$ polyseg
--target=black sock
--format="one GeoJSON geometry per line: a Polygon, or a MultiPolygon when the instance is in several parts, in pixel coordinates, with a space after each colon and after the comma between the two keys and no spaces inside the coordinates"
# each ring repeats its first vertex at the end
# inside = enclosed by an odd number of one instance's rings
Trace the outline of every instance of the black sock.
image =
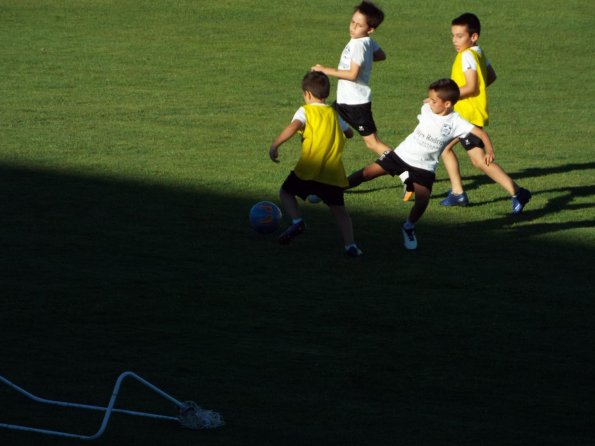
{"type": "Polygon", "coordinates": [[[364,177],[363,173],[364,169],[359,169],[361,170],[356,171],[349,176],[348,179],[349,184],[349,188],[352,188],[357,186],[364,182],[364,177]]]}

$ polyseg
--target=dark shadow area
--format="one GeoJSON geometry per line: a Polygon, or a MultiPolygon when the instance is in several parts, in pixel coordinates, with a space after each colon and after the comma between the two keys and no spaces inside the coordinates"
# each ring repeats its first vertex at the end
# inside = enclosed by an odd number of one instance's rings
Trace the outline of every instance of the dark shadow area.
{"type": "MultiPolygon", "coordinates": [[[[223,415],[228,425],[216,431],[192,432],[166,422],[115,417],[98,444],[113,445],[196,443],[214,445],[395,444],[395,438],[404,444],[586,444],[592,439],[590,397],[594,390],[594,314],[592,270],[593,244],[543,241],[542,234],[593,226],[593,221],[539,225],[539,218],[554,211],[591,209],[592,205],[573,205],[572,198],[594,195],[593,186],[563,190],[542,209],[528,209],[519,221],[501,217],[467,225],[425,223],[419,228],[420,250],[406,253],[393,215],[373,216],[352,212],[358,240],[365,252],[363,259],[345,259],[335,225],[324,206],[307,205],[308,232],[289,247],[278,246],[274,236],[259,236],[250,231],[247,218],[251,204],[265,197],[239,197],[211,190],[186,189],[107,178],[88,177],[4,165],[0,169],[0,244],[2,251],[0,284],[1,374],[35,394],[49,398],[93,404],[106,404],[115,378],[126,369],[134,371],[182,400],[192,400],[223,415]]],[[[0,386],[0,421],[92,434],[101,417],[84,419],[71,410],[46,411],[0,386]]],[[[139,388],[123,391],[122,407],[161,412],[169,408],[139,388]]],[[[65,440],[0,429],[2,444],[63,444],[65,440]]],[[[549,174],[553,171],[529,169],[515,178],[549,174]]],[[[591,169],[593,163],[573,167],[591,169]]]]}

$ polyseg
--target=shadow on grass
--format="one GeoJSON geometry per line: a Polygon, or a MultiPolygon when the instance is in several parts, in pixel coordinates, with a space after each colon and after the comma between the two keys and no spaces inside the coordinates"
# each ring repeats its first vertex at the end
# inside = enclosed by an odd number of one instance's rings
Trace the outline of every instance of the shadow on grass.
{"type": "MultiPolygon", "coordinates": [[[[555,166],[540,168],[531,168],[523,169],[517,172],[508,172],[511,178],[522,185],[522,180],[528,178],[537,178],[555,174],[561,174],[582,171],[595,170],[595,162],[588,162],[586,163],[572,163],[559,166],[555,166]]],[[[476,189],[487,184],[493,184],[492,180],[484,174],[478,174],[471,176],[465,176],[463,179],[464,188],[468,191],[476,189]]],[[[448,177],[444,172],[444,178],[437,179],[437,183],[444,182],[448,182],[448,177]]],[[[559,191],[563,192],[573,186],[569,184],[569,188],[559,191]]],[[[460,162],[470,162],[464,159],[460,162]]]]}
{"type": "MultiPolygon", "coordinates": [[[[181,399],[191,399],[224,415],[227,427],[211,432],[189,432],[164,423],[116,418],[99,444],[169,444],[198,441],[214,445],[243,444],[440,444],[586,444],[591,431],[588,396],[594,391],[592,245],[545,243],[533,236],[570,227],[592,227],[592,222],[562,223],[558,228],[534,223],[549,211],[572,208],[572,196],[593,194],[593,187],[579,188],[527,213],[524,224],[507,225],[501,217],[467,226],[425,223],[419,252],[405,252],[391,218],[352,213],[365,258],[344,259],[333,222],[323,207],[308,207],[309,231],[289,247],[278,246],[273,238],[254,235],[247,226],[247,211],[260,197],[236,197],[208,190],[186,189],[6,166],[0,168],[1,287],[2,375],[40,396],[92,404],[106,404],[115,377],[124,370],[132,370],[181,399]]],[[[24,423],[85,433],[94,432],[96,420],[83,421],[75,413],[64,416],[37,408],[0,387],[0,422],[24,423]]],[[[136,388],[125,405],[162,412],[162,405],[136,388]]],[[[0,430],[3,444],[39,444],[39,435],[0,430]]],[[[63,440],[44,439],[45,444],[62,444],[63,440]]]]}

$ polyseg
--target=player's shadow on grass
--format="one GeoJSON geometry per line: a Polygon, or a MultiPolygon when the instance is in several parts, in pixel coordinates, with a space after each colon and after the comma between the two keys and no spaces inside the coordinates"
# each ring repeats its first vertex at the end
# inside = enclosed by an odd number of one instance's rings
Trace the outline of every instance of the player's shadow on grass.
{"type": "MultiPolygon", "coordinates": [[[[595,162],[588,162],[586,163],[573,163],[559,166],[530,168],[523,169],[517,172],[508,172],[512,179],[521,184],[523,179],[532,178],[537,178],[554,174],[561,174],[579,171],[595,170],[595,162]]],[[[493,184],[492,180],[484,174],[482,173],[463,177],[463,183],[465,190],[470,191],[478,188],[487,184],[493,184]]],[[[439,167],[443,171],[444,175],[437,179],[436,183],[449,182],[448,177],[443,168],[439,167]]],[[[465,162],[466,160],[460,161],[465,162]]]]}

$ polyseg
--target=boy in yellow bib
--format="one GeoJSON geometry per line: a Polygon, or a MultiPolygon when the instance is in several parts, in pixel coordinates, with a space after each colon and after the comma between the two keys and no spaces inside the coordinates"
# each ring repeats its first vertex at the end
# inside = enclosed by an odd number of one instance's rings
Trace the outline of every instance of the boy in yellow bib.
{"type": "MultiPolygon", "coordinates": [[[[456,82],[460,89],[461,98],[453,109],[465,119],[480,128],[487,126],[489,121],[487,87],[496,80],[496,75],[495,71],[482,50],[477,44],[481,30],[479,18],[471,13],[466,13],[454,19],[451,24],[452,39],[457,55],[452,67],[451,78],[456,82]]],[[[445,206],[466,206],[469,202],[467,195],[463,189],[458,160],[453,150],[453,146],[459,141],[466,150],[474,166],[483,172],[507,191],[512,197],[512,214],[520,214],[531,197],[531,193],[526,189],[519,187],[494,160],[494,152],[485,148],[481,141],[471,136],[453,141],[444,151],[441,158],[449,176],[451,184],[451,189],[448,196],[439,203],[445,206]]]]}
{"type": "Polygon", "coordinates": [[[310,195],[316,195],[329,207],[337,223],[344,241],[346,255],[350,257],[359,257],[363,252],[355,245],[351,218],[344,205],[344,190],[348,184],[342,160],[343,149],[347,137],[352,137],[353,133],[346,123],[340,120],[334,109],[324,103],[330,92],[330,82],[327,76],[321,72],[313,71],[306,74],[301,82],[305,104],[298,109],[289,125],[278,135],[269,148],[269,156],[274,162],[278,162],[279,146],[299,132],[302,136],[301,153],[296,165],[284,182],[280,190],[280,199],[284,209],[292,220],[292,224],[279,237],[280,244],[287,244],[306,230],[296,197],[304,200],[310,195]]]}

